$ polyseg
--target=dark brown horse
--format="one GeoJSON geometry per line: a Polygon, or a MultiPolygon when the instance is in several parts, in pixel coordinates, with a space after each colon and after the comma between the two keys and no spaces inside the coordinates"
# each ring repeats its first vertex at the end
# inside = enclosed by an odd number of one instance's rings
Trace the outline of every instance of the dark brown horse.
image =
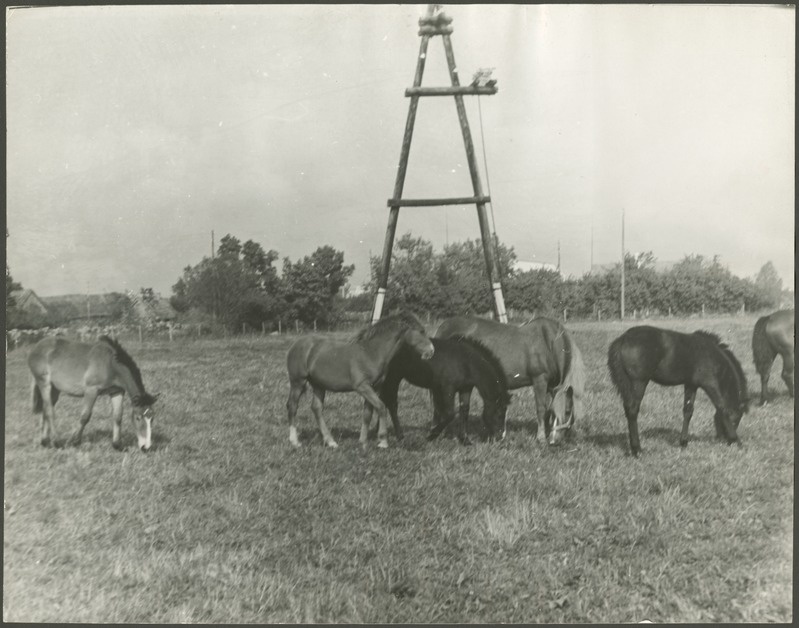
{"type": "Polygon", "coordinates": [[[766,405],[768,394],[768,383],[772,366],[778,354],[782,359],[782,379],[786,383],[790,397],[794,397],[794,345],[795,341],[794,310],[781,310],[760,318],[756,323],[753,330],[752,345],[755,366],[761,380],[761,386],[760,405],[766,405]]]}
{"type": "Polygon", "coordinates": [[[432,338],[435,354],[428,360],[421,359],[418,354],[408,347],[402,347],[390,362],[386,375],[380,390],[380,396],[388,409],[398,438],[402,438],[397,412],[398,387],[403,379],[416,386],[431,390],[435,407],[441,419],[433,428],[428,437],[429,441],[436,438],[455,417],[454,404],[454,394],[466,395],[466,403],[460,406],[460,421],[458,437],[462,444],[469,444],[466,429],[468,414],[468,400],[473,388],[477,388],[483,402],[483,412],[482,419],[488,433],[489,439],[493,438],[496,426],[504,432],[506,411],[510,400],[502,367],[496,356],[476,339],[460,336],[454,336],[446,339],[432,338]]]}
{"type": "MultiPolygon", "coordinates": [[[[520,326],[501,323],[477,317],[459,316],[444,320],[434,336],[441,338],[459,335],[475,338],[488,348],[499,360],[505,374],[508,390],[529,386],[534,388],[537,418],[535,435],[538,441],[549,439],[550,444],[559,443],[565,431],[570,431],[577,417],[582,417],[583,411],[582,397],[585,383],[583,361],[580,353],[570,334],[559,322],[545,318],[536,318],[520,326]]],[[[468,408],[468,398],[460,400],[468,408]]]]}
{"type": "Polygon", "coordinates": [[[28,362],[33,378],[33,413],[42,413],[42,429],[41,444],[45,446],[52,444],[54,437],[54,408],[60,393],[83,398],[83,410],[81,414],[79,427],[72,439],[73,444],[80,444],[85,426],[91,418],[93,407],[98,396],[109,395],[112,403],[113,426],[112,445],[121,450],[120,437],[123,397],[127,391],[133,405],[132,418],[137,435],[139,448],[146,452],[151,448],[151,431],[154,415],[152,407],[158,396],[146,393],[140,370],[129,354],[115,341],[107,336],[101,336],[95,343],[76,342],[62,337],[47,337],[38,342],[31,351],[28,362]]]}
{"type": "Polygon", "coordinates": [[[379,420],[378,447],[388,447],[386,409],[374,388],[382,382],[390,360],[403,345],[409,346],[425,360],[433,356],[434,348],[419,320],[411,314],[401,313],[383,319],[361,330],[349,341],[341,341],[319,336],[304,336],[294,342],[287,353],[287,365],[290,387],[287,404],[290,442],[296,447],[300,445],[294,420],[300,398],[310,382],[313,392],[312,409],[324,442],[329,447],[338,447],[323,418],[325,392],[358,392],[365,400],[360,442],[365,447],[373,410],[377,411],[379,420]]]}
{"type": "Polygon", "coordinates": [[[702,331],[689,334],[648,326],[637,326],[629,329],[611,343],[608,352],[608,366],[611,378],[622,399],[627,422],[632,455],[637,456],[641,450],[637,422],[641,402],[649,381],[666,386],[684,385],[683,424],[680,443],[684,448],[688,442],[689,425],[693,412],[697,388],[704,390],[717,410],[714,419],[717,436],[726,436],[729,443],[738,442],[737,428],[744,413],[748,411],[747,382],[740,364],[730,349],[715,335],[702,331]]]}

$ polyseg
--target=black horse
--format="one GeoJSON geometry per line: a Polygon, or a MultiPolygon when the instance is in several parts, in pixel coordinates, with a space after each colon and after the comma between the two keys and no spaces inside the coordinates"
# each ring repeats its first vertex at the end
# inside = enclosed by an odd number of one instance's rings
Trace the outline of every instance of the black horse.
{"type": "Polygon", "coordinates": [[[608,353],[608,365],[611,378],[622,399],[627,420],[632,454],[636,457],[641,451],[637,421],[641,401],[650,380],[665,386],[684,385],[683,424],[680,443],[684,448],[687,444],[690,420],[692,416],[697,388],[704,390],[717,410],[714,418],[717,437],[726,436],[728,443],[740,442],[736,431],[743,414],[748,411],[748,396],[746,379],[740,364],[730,349],[711,333],[700,331],[689,334],[648,326],[632,327],[611,343],[608,353]]]}
{"type": "Polygon", "coordinates": [[[483,401],[483,422],[491,439],[497,426],[504,432],[506,412],[511,396],[508,392],[503,369],[495,355],[477,340],[461,336],[456,336],[445,339],[431,338],[434,349],[433,357],[424,361],[414,352],[402,347],[391,360],[380,390],[380,398],[388,408],[397,438],[403,438],[397,415],[397,399],[399,385],[403,379],[416,386],[431,390],[436,411],[443,418],[429,431],[428,440],[436,438],[455,419],[454,398],[456,393],[463,395],[460,407],[460,427],[458,438],[464,444],[469,444],[466,432],[469,405],[468,394],[476,387],[483,401]]]}
{"type": "Polygon", "coordinates": [[[782,357],[782,378],[788,388],[789,396],[794,397],[794,310],[781,310],[758,319],[753,329],[752,345],[754,362],[761,381],[760,405],[766,405],[768,394],[768,383],[773,362],[778,354],[782,357]]]}

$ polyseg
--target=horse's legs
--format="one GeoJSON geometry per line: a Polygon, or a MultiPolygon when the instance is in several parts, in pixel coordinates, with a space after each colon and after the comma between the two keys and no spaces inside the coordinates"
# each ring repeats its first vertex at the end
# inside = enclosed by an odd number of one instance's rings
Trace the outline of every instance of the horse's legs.
{"type": "Polygon", "coordinates": [[[308,383],[304,380],[290,382],[290,390],[287,405],[289,429],[289,435],[290,443],[295,447],[300,447],[296,426],[295,427],[294,422],[300,398],[305,391],[308,383]]]}
{"type": "Polygon", "coordinates": [[[57,391],[52,387],[49,378],[43,381],[36,380],[36,384],[42,397],[42,411],[40,444],[46,447],[54,444],[54,422],[55,420],[54,407],[55,400],[53,398],[57,399],[57,391]]]}
{"type": "MultiPolygon", "coordinates": [[[[454,397],[455,391],[448,387],[440,387],[433,390],[434,403],[439,416],[441,417],[439,422],[434,425],[426,438],[430,441],[438,437],[448,426],[455,418],[454,397]]],[[[461,443],[467,445],[471,443],[466,435],[466,423],[461,421],[458,437],[461,443]]]]}
{"type": "Polygon", "coordinates": [[[80,418],[79,428],[72,438],[70,443],[76,446],[80,445],[84,428],[91,418],[93,408],[100,390],[89,388],[84,392],[83,402],[83,406],[80,418]]]}
{"type": "Polygon", "coordinates": [[[366,447],[371,429],[370,430],[370,425],[373,413],[373,407],[368,401],[364,400],[364,405],[362,425],[359,441],[363,447],[366,447]]]}
{"type": "MultiPolygon", "coordinates": [[[[458,394],[459,406],[458,411],[462,426],[462,432],[465,436],[468,421],[472,388],[468,388],[459,392],[458,394]]],[[[486,424],[490,435],[493,431],[493,425],[486,424]]],[[[486,415],[484,411],[484,418],[486,415]]]]}
{"type": "Polygon", "coordinates": [[[631,380],[628,394],[623,401],[624,409],[628,424],[629,439],[632,455],[637,457],[641,451],[637,420],[640,409],[640,405],[649,380],[640,381],[636,380],[631,380]]]}
{"type": "Polygon", "coordinates": [[[325,395],[325,389],[316,386],[312,386],[313,393],[312,406],[312,410],[316,418],[318,426],[322,436],[324,444],[332,448],[337,448],[338,444],[334,439],[323,417],[323,411],[325,395]]]}
{"type": "Polygon", "coordinates": [[[387,378],[382,385],[379,397],[386,407],[390,415],[395,435],[398,440],[402,440],[404,435],[398,420],[398,390],[401,380],[394,378],[387,378]]]}
{"type": "Polygon", "coordinates": [[[533,378],[533,387],[535,396],[535,400],[537,419],[534,433],[536,441],[540,443],[546,443],[547,438],[546,431],[546,416],[547,412],[548,384],[546,374],[541,374],[533,378]]]}
{"type": "Polygon", "coordinates": [[[355,391],[359,393],[378,413],[379,428],[378,429],[378,448],[388,448],[387,430],[388,431],[386,418],[388,413],[386,406],[381,400],[379,396],[368,382],[364,382],[355,387],[355,391]]]}
{"type": "Polygon", "coordinates": [[[770,377],[770,373],[772,364],[771,363],[768,368],[763,368],[763,371],[760,372],[761,385],[761,389],[760,400],[759,405],[763,406],[766,405],[768,398],[768,385],[770,377]]]}
{"type": "Polygon", "coordinates": [[[111,397],[112,409],[112,446],[118,450],[122,450],[121,439],[121,427],[123,415],[123,406],[124,394],[119,394],[111,397]]]}
{"type": "Polygon", "coordinates": [[[680,444],[682,447],[686,447],[688,443],[689,427],[690,422],[694,409],[694,404],[696,393],[696,387],[686,385],[684,389],[683,422],[680,444]]]}
{"type": "Polygon", "coordinates": [[[785,353],[782,357],[783,362],[782,377],[783,380],[786,384],[790,397],[794,398],[794,357],[793,353],[785,353]]]}

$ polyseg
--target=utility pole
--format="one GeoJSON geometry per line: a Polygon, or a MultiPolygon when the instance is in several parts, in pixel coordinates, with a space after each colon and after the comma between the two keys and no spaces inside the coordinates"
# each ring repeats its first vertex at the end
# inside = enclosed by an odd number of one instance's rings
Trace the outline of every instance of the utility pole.
{"type": "Polygon", "coordinates": [[[621,250],[621,302],[620,304],[621,320],[624,320],[625,316],[625,226],[624,222],[625,217],[624,208],[622,210],[621,250]]]}
{"type": "Polygon", "coordinates": [[[560,240],[558,240],[557,247],[557,269],[559,273],[561,269],[561,259],[560,244],[560,240]]]}

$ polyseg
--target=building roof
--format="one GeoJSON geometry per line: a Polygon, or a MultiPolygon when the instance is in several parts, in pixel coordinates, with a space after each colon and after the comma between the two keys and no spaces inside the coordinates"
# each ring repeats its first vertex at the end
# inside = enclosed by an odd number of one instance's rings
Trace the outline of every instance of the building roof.
{"type": "Polygon", "coordinates": [[[31,312],[38,312],[44,315],[47,311],[47,308],[38,295],[31,289],[12,290],[11,295],[15,302],[17,308],[24,311],[31,312]]]}
{"type": "Polygon", "coordinates": [[[517,272],[525,272],[539,270],[547,270],[560,273],[560,271],[556,265],[551,263],[532,261],[516,260],[513,264],[513,270],[517,272]]]}
{"type": "Polygon", "coordinates": [[[118,293],[98,294],[93,295],[79,294],[40,297],[50,315],[62,320],[70,320],[92,318],[102,318],[113,317],[119,313],[119,300],[126,297],[118,293]]]}

